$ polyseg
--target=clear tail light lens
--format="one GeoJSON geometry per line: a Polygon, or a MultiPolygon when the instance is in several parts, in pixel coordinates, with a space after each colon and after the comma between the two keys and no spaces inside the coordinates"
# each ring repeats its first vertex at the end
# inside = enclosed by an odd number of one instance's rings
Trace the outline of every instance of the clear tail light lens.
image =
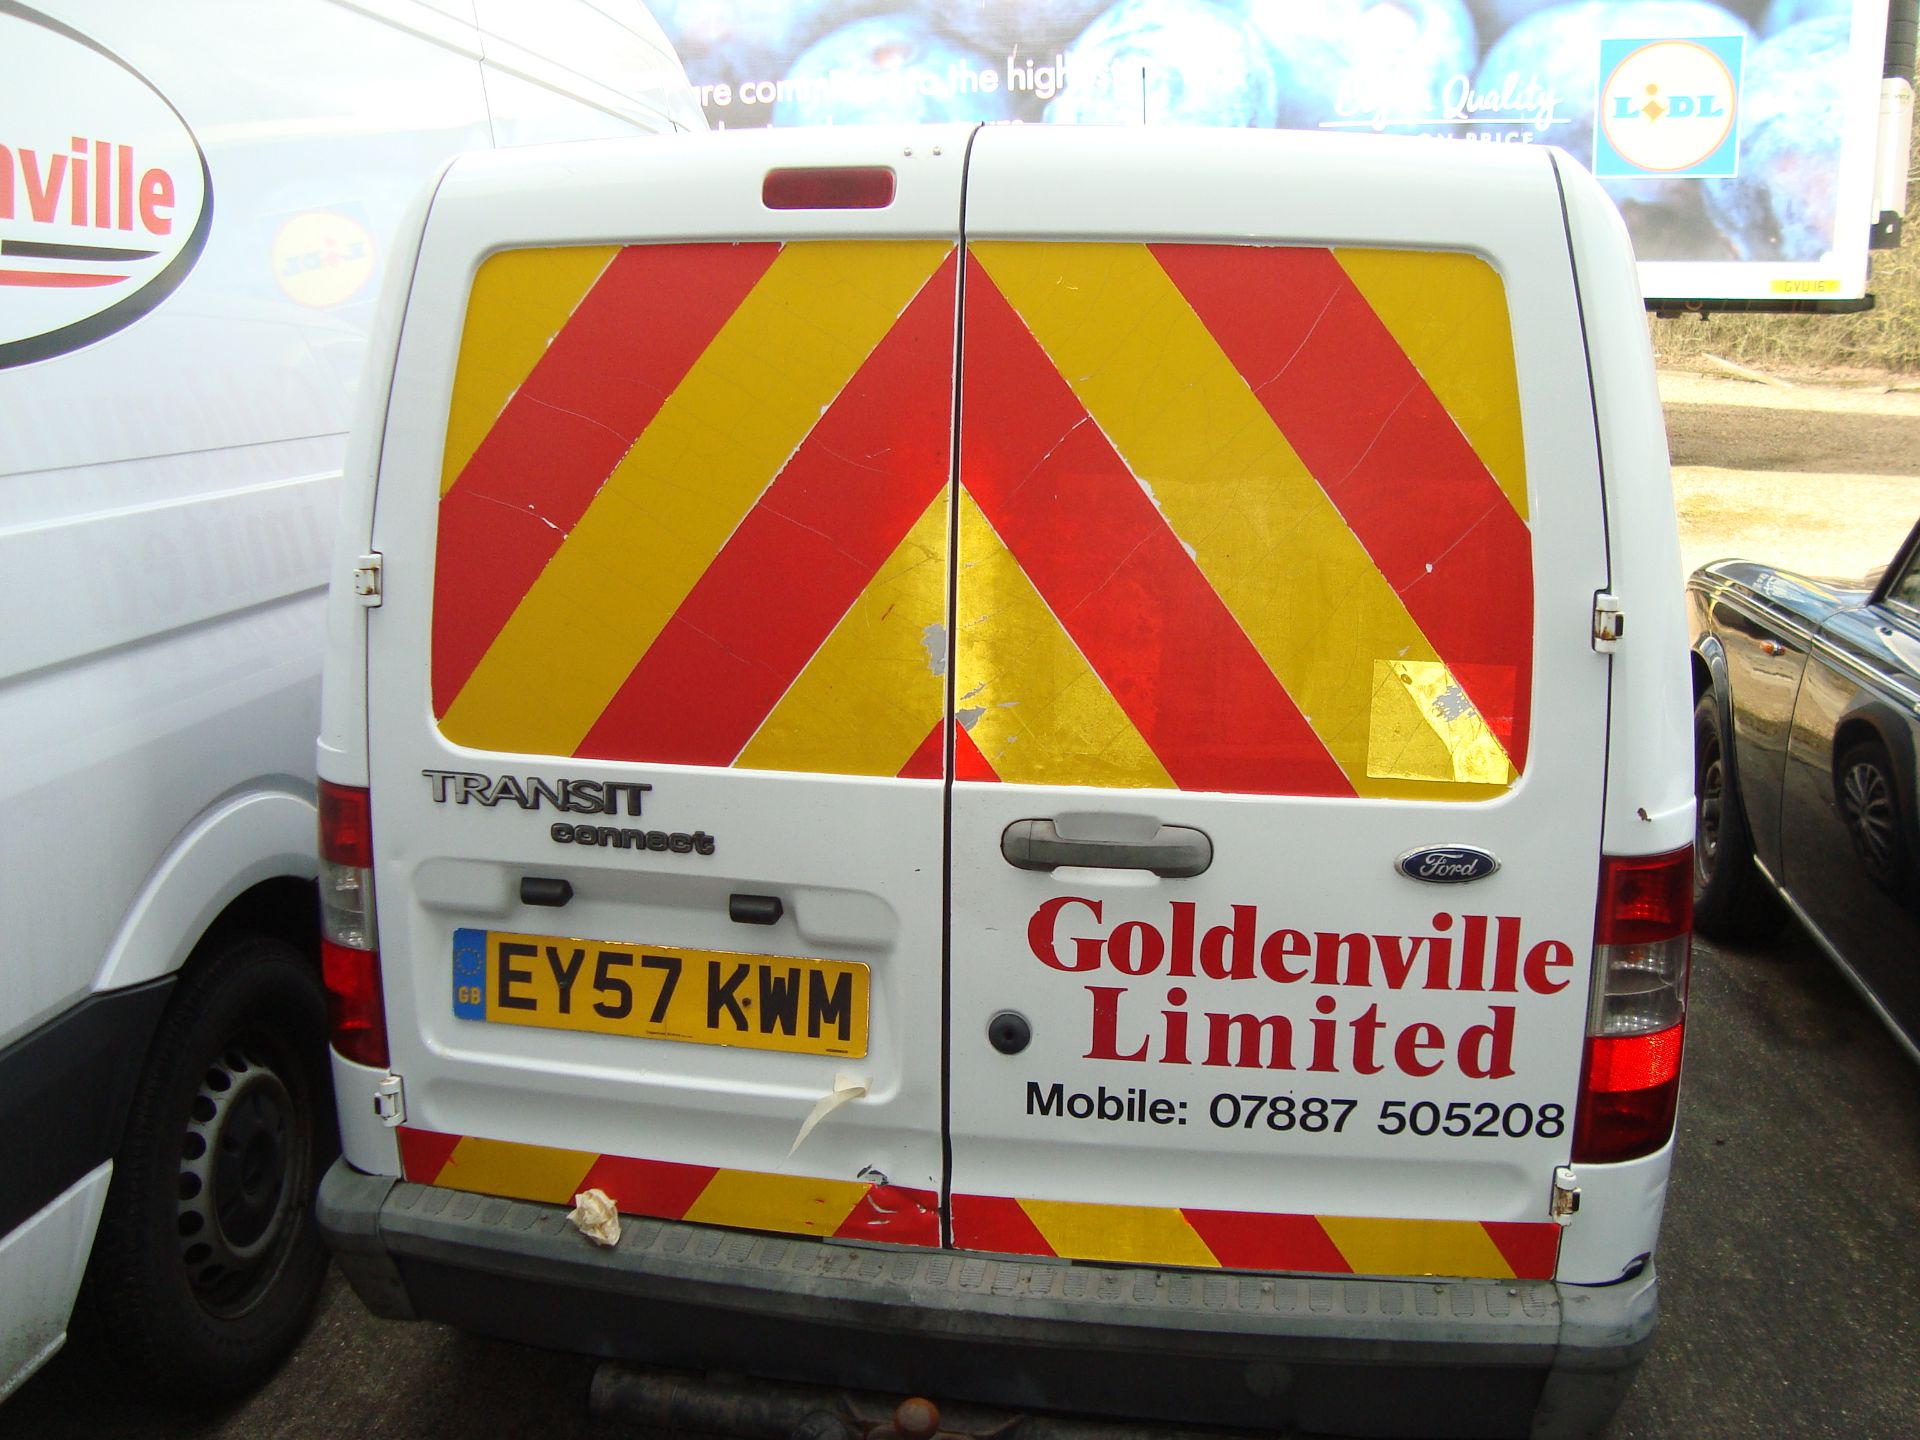
{"type": "Polygon", "coordinates": [[[375,922],[369,794],[366,789],[338,786],[323,780],[319,788],[320,889],[323,981],[327,992],[331,1043],[343,1057],[360,1064],[384,1068],[389,1060],[375,922]]]}
{"type": "Polygon", "coordinates": [[[1596,926],[1595,969],[1573,1153],[1574,1161],[1605,1162],[1633,1159],[1656,1151],[1672,1136],[1684,1038],[1692,916],[1692,853],[1690,847],[1659,856],[1603,858],[1596,926]]]}

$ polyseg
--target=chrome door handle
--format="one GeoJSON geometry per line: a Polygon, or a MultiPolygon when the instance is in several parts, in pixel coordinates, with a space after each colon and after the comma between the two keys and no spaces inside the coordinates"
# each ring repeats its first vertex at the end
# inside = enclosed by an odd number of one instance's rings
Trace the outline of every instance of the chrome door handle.
{"type": "Polygon", "coordinates": [[[1002,834],[1001,851],[1008,863],[1024,870],[1050,871],[1060,866],[1146,870],[1164,878],[1189,878],[1207,871],[1214,852],[1208,835],[1194,828],[1162,825],[1151,837],[1135,840],[1091,840],[1062,838],[1052,819],[1026,819],[1012,822],[1002,834]]]}

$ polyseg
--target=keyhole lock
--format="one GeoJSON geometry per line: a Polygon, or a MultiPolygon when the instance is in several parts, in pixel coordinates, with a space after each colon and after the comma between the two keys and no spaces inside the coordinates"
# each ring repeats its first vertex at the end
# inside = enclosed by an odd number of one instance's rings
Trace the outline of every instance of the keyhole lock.
{"type": "Polygon", "coordinates": [[[987,1029],[988,1040],[995,1050],[1006,1055],[1018,1054],[1026,1049],[1032,1038],[1031,1026],[1027,1019],[1017,1012],[1007,1010],[995,1014],[989,1022],[987,1029]]]}

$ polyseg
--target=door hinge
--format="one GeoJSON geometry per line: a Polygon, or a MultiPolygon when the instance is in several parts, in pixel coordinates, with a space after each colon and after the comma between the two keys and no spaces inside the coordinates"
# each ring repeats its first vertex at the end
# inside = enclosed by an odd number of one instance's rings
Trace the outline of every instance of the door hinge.
{"type": "Polygon", "coordinates": [[[1602,653],[1613,653],[1624,633],[1625,619],[1621,603],[1615,595],[1605,591],[1596,593],[1594,601],[1592,632],[1593,649],[1602,653]]]}
{"type": "Polygon", "coordinates": [[[376,552],[371,552],[360,556],[353,575],[354,593],[363,607],[371,608],[380,606],[382,600],[383,556],[376,552]]]}
{"type": "Polygon", "coordinates": [[[406,1118],[403,1081],[400,1076],[389,1074],[382,1079],[377,1086],[373,1104],[376,1115],[385,1126],[391,1128],[403,1125],[406,1118]]]}
{"type": "Polygon", "coordinates": [[[1558,1166],[1554,1172],[1550,1203],[1550,1217],[1561,1226],[1567,1226],[1580,1207],[1581,1190],[1574,1170],[1569,1166],[1558,1166]]]}

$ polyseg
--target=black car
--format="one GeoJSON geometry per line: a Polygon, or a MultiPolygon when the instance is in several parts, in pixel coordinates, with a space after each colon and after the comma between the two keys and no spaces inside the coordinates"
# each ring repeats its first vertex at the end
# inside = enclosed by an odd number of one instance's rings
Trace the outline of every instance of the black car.
{"type": "Polygon", "coordinates": [[[1920,751],[1920,525],[1916,525],[1886,570],[1855,582],[1818,581],[1748,561],[1726,560],[1703,566],[1687,582],[1696,700],[1696,929],[1709,937],[1758,939],[1780,924],[1784,903],[1850,977],[1911,1053],[1920,1061],[1920,789],[1915,758],[1920,751]]]}

